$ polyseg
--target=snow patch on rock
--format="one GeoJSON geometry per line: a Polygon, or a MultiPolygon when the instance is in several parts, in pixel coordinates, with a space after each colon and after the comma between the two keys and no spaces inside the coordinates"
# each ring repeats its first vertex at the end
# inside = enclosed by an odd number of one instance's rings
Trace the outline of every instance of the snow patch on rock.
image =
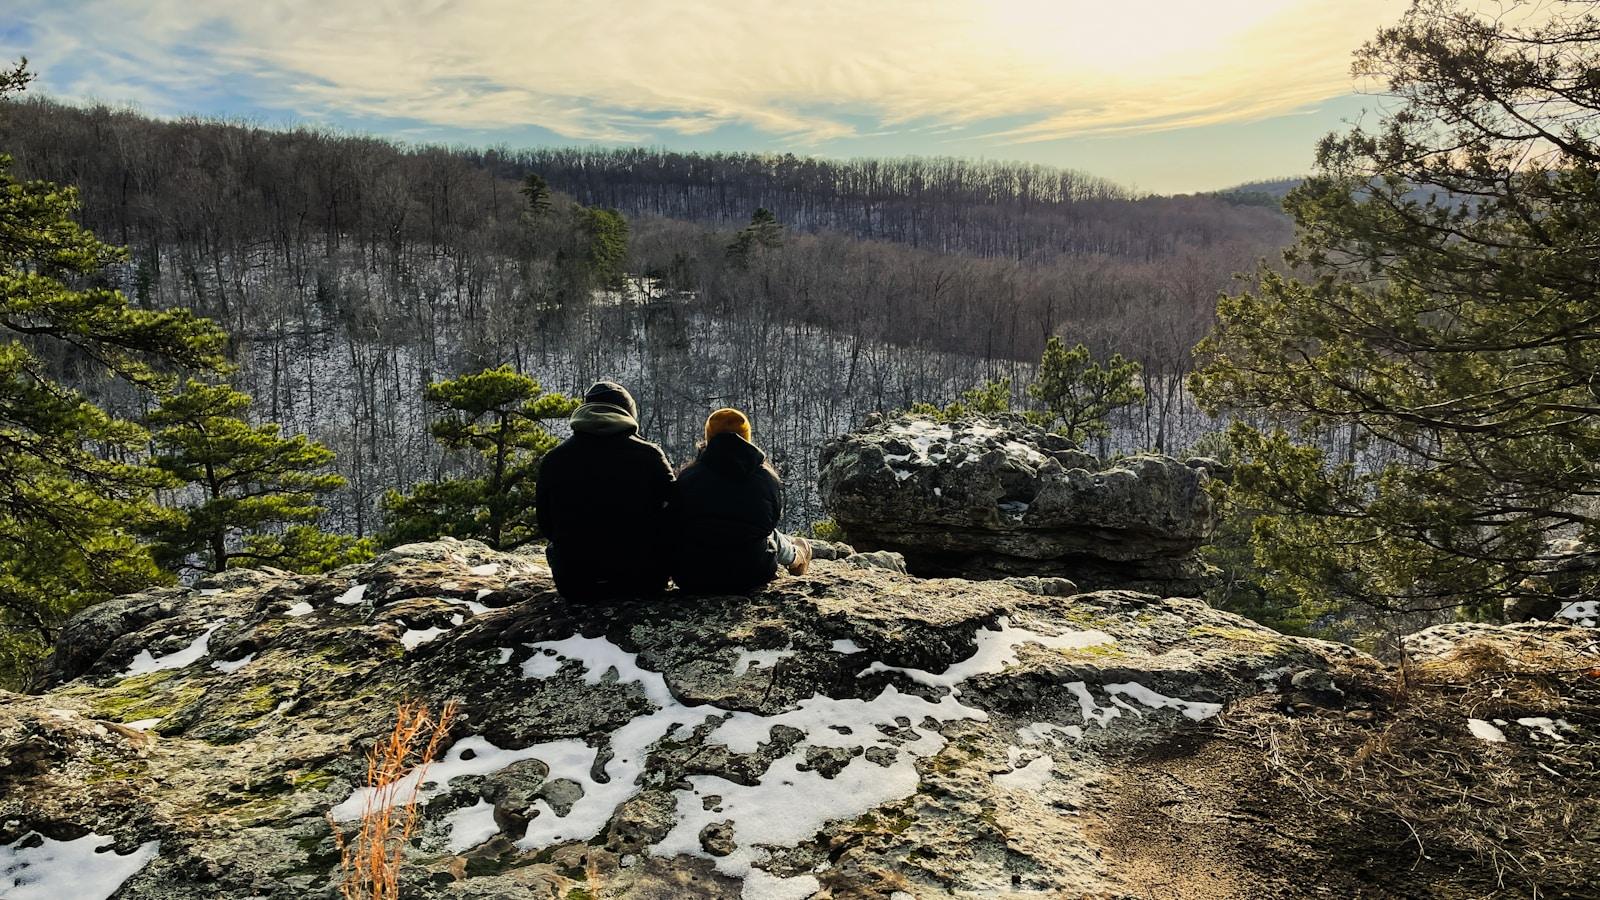
{"type": "Polygon", "coordinates": [[[1558,618],[1569,620],[1581,626],[1588,627],[1595,627],[1600,624],[1600,601],[1575,601],[1564,604],[1557,613],[1558,618]]]}
{"type": "Polygon", "coordinates": [[[124,678],[153,672],[186,667],[209,654],[209,638],[222,625],[220,621],[211,624],[189,645],[177,651],[159,656],[154,656],[147,647],[136,655],[122,674],[124,678]]]}
{"type": "Polygon", "coordinates": [[[732,673],[737,677],[745,674],[754,666],[771,671],[781,659],[793,657],[797,652],[792,649],[770,650],[747,650],[743,648],[736,648],[739,653],[732,673]]]}
{"type": "Polygon", "coordinates": [[[1018,662],[1017,648],[1025,644],[1035,644],[1050,649],[1073,649],[1116,644],[1114,637],[1099,630],[1070,631],[1060,635],[1045,635],[1012,626],[1008,617],[999,617],[998,629],[980,628],[975,635],[976,651],[970,658],[953,664],[942,673],[931,673],[924,670],[888,665],[877,661],[858,674],[859,677],[880,672],[898,672],[919,683],[933,687],[952,688],[977,675],[998,673],[1018,662]]]}
{"type": "Polygon", "coordinates": [[[160,841],[145,842],[129,854],[119,855],[110,846],[113,839],[91,833],[75,840],[59,841],[41,837],[39,846],[20,846],[29,840],[24,838],[10,845],[0,845],[0,895],[9,900],[106,900],[118,891],[127,880],[145,867],[159,853],[160,841]]]}
{"type": "Polygon", "coordinates": [[[229,661],[221,660],[215,660],[211,663],[211,667],[216,670],[228,674],[235,672],[255,659],[256,654],[252,652],[236,660],[229,661]]]}
{"type": "MultiPolygon", "coordinates": [[[[519,760],[537,759],[547,767],[546,781],[570,780],[582,791],[565,815],[560,815],[541,797],[517,846],[525,851],[594,838],[641,787],[650,749],[663,740],[689,740],[702,728],[705,741],[737,754],[756,753],[780,724],[801,733],[800,739],[752,783],[737,783],[715,775],[691,775],[676,793],[674,826],[647,852],[660,858],[685,855],[709,859],[722,874],[743,880],[743,898],[756,900],[808,897],[821,888],[810,874],[786,878],[765,871],[772,849],[799,846],[833,822],[854,818],[879,806],[914,795],[920,784],[915,761],[937,755],[947,744],[937,725],[958,720],[988,720],[987,712],[960,703],[959,685],[971,677],[999,672],[1018,661],[1017,648],[1028,642],[1059,650],[1115,643],[1099,630],[1040,635],[1001,619],[997,627],[978,630],[975,653],[938,674],[875,662],[860,673],[896,671],[922,684],[948,689],[937,701],[902,692],[891,683],[873,698],[835,698],[817,693],[782,712],[768,715],[704,705],[686,707],[673,696],[662,673],[641,667],[638,658],[605,638],[573,637],[525,645],[535,652],[519,666],[524,678],[580,677],[586,684],[634,684],[653,707],[602,738],[554,740],[515,750],[497,748],[480,735],[461,739],[422,776],[412,773],[390,796],[402,803],[413,788],[424,805],[456,777],[494,773],[519,760]],[[847,762],[829,778],[807,761],[817,747],[852,750],[847,762]],[[725,824],[732,837],[732,852],[717,857],[702,847],[700,832],[711,824],[725,824]]],[[[492,805],[482,801],[446,816],[447,842],[452,852],[468,850],[495,834],[492,805]]],[[[1000,788],[1032,791],[1048,781],[1054,764],[1048,755],[1013,747],[1011,772],[994,777],[1000,788]]],[[[1121,695],[1152,708],[1176,708],[1195,719],[1215,714],[1216,705],[1169,699],[1132,682],[1114,686],[1113,701],[1132,711],[1121,695]]],[[[1081,736],[1081,727],[1037,723],[1018,733],[1024,744],[1081,736]]],[[[736,675],[796,654],[795,650],[740,651],[736,675]]],[[[358,819],[373,795],[363,787],[330,813],[337,821],[358,819]]],[[[834,641],[835,652],[861,652],[852,641],[834,641]]],[[[501,662],[509,662],[512,651],[501,649],[501,662]]],[[[1106,718],[1123,713],[1114,705],[1106,718]]]]}
{"type": "Polygon", "coordinates": [[[494,805],[486,800],[481,799],[475,805],[458,809],[448,814],[444,820],[449,833],[448,846],[452,853],[461,853],[486,841],[498,833],[498,826],[494,818],[494,805]]]}
{"type": "Polygon", "coordinates": [[[413,650],[425,643],[432,641],[448,631],[447,627],[431,627],[424,629],[413,629],[409,628],[400,636],[400,642],[407,651],[413,650]]]}
{"type": "Polygon", "coordinates": [[[1029,792],[1039,790],[1049,783],[1053,770],[1054,762],[1048,754],[1037,753],[1025,762],[1030,753],[1019,747],[1013,746],[1007,749],[1008,758],[1013,771],[992,775],[992,780],[996,785],[1008,790],[1029,792]]]}

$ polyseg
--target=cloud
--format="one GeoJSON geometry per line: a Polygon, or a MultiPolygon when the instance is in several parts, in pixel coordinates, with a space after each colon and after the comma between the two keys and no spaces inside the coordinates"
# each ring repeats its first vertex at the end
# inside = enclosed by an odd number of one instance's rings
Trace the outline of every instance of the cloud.
{"type": "Polygon", "coordinates": [[[21,27],[0,31],[0,52],[32,55],[48,89],[59,95],[136,100],[156,112],[188,112],[202,96],[224,94],[307,119],[375,117],[474,131],[538,126],[572,139],[630,142],[741,126],[800,144],[817,144],[892,129],[974,129],[994,143],[1027,143],[1090,135],[1140,133],[1281,115],[1350,90],[1349,53],[1403,6],[1391,0],[1054,0],[1007,2],[928,0],[738,0],[695,4],[621,0],[222,0],[199,4],[177,0],[13,0],[21,27]]]}

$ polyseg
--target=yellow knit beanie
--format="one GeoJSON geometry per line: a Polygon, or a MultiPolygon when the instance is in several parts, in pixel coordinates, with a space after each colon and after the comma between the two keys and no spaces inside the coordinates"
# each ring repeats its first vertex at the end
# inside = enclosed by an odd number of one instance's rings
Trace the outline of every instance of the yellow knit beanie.
{"type": "Polygon", "coordinates": [[[731,408],[722,408],[713,412],[705,422],[704,435],[706,442],[718,434],[731,432],[737,434],[747,442],[751,441],[752,434],[750,422],[742,412],[731,408]]]}

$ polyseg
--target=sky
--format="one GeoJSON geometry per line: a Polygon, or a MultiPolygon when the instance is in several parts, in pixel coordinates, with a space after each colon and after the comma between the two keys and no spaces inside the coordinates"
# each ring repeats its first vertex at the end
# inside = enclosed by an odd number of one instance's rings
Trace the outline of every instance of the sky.
{"type": "Polygon", "coordinates": [[[1379,108],[1381,98],[1355,93],[1350,53],[1405,10],[1402,0],[639,0],[5,0],[0,19],[0,60],[26,55],[38,77],[35,89],[60,100],[131,105],[154,116],[212,115],[276,126],[311,124],[417,142],[525,147],[561,144],[642,145],[688,150],[743,150],[837,157],[923,155],[1038,162],[1084,170],[1141,190],[1168,193],[1209,190],[1308,171],[1316,139],[1379,108]]]}

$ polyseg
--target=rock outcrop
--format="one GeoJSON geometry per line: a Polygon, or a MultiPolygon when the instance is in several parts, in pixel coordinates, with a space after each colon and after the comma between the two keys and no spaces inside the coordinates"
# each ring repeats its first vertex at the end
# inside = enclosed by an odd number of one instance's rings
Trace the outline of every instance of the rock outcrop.
{"type": "Polygon", "coordinates": [[[1507,621],[1545,620],[1552,619],[1593,627],[1600,624],[1600,547],[1580,539],[1567,538],[1551,542],[1548,547],[1548,561],[1540,573],[1525,580],[1521,585],[1522,593],[1506,602],[1504,611],[1507,621]]]}
{"type": "Polygon", "coordinates": [[[899,551],[914,574],[976,577],[1053,576],[1068,578],[1083,587],[1120,587],[1195,596],[1204,588],[1205,569],[1194,552],[1211,535],[1214,523],[1213,503],[1205,488],[1212,462],[1198,459],[1185,463],[1165,456],[1137,455],[1106,463],[1019,417],[973,418],[947,423],[912,415],[894,415],[833,440],[822,450],[819,480],[823,505],[859,549],[899,551]]]}
{"type": "MultiPolygon", "coordinates": [[[[1299,897],[1310,882],[1331,895],[1358,895],[1376,865],[1385,891],[1453,885],[1476,897],[1496,875],[1487,862],[1478,881],[1450,848],[1431,844],[1424,862],[1391,816],[1354,821],[1330,815],[1268,769],[1264,739],[1315,722],[1354,744],[1391,729],[1393,697],[1367,683],[1384,672],[1377,662],[1345,646],[1288,637],[1194,601],[1115,591],[1073,595],[1061,579],[928,580],[833,559],[750,597],[667,597],[658,601],[575,607],[556,595],[541,556],[444,541],[408,546],[323,578],[257,570],[117,599],[76,618],[63,635],[55,687],[41,696],[9,695],[0,710],[0,894],[32,877],[33,896],[131,900],[336,897],[340,862],[334,834],[351,835],[366,802],[364,753],[386,733],[403,698],[460,702],[461,714],[419,788],[420,826],[402,874],[403,896],[418,898],[870,898],[1194,896],[1299,897]]],[[[1591,722],[1567,710],[1559,736],[1568,755],[1591,740],[1591,722]]],[[[1448,730],[1477,747],[1453,706],[1448,730]]],[[[1595,870],[1575,866],[1560,876],[1583,885],[1595,870]]],[[[1576,765],[1538,758],[1570,780],[1576,765]]]]}
{"type": "Polygon", "coordinates": [[[884,885],[922,898],[962,890],[1097,890],[1111,879],[1074,818],[1112,760],[1205,725],[1233,698],[1260,692],[1291,667],[1327,668],[1352,650],[1287,638],[1197,603],[1116,592],[1062,599],[999,582],[929,581],[830,560],[753,598],[671,598],[655,603],[572,608],[556,595],[539,556],[494,553],[469,542],[401,547],[370,565],[328,577],[233,571],[190,590],[162,590],[116,599],[74,620],[63,637],[57,688],[41,698],[11,698],[0,720],[7,790],[0,802],[0,845],[36,832],[54,841],[103,834],[127,852],[158,842],[160,851],[128,884],[124,897],[304,897],[326,893],[338,859],[325,815],[359,816],[364,750],[380,736],[402,697],[461,700],[463,713],[427,797],[412,889],[415,896],[562,896],[591,862],[616,891],[644,896],[805,896],[824,885],[884,885]]]}

